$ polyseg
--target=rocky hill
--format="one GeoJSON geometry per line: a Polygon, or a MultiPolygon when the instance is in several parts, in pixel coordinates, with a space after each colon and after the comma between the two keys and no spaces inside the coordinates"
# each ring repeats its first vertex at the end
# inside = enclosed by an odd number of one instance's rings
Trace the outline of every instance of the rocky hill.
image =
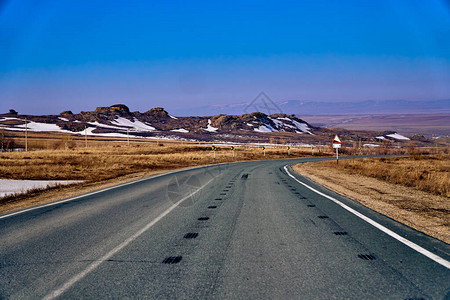
{"type": "Polygon", "coordinates": [[[124,104],[117,104],[107,107],[98,107],[93,111],[85,111],[75,114],[70,111],[65,111],[58,115],[47,115],[41,116],[21,115],[13,110],[5,114],[0,114],[0,125],[4,130],[19,131],[25,131],[25,119],[27,129],[31,131],[65,133],[94,136],[115,137],[128,137],[171,139],[198,141],[248,143],[272,143],[328,144],[337,133],[342,139],[348,143],[361,140],[365,142],[382,142],[388,140],[394,140],[400,142],[410,140],[394,133],[396,132],[379,132],[340,130],[335,130],[312,126],[294,115],[278,114],[269,115],[259,112],[240,115],[227,115],[221,114],[213,116],[177,117],[171,115],[161,107],[154,108],[142,113],[137,111],[133,112],[124,104]]]}

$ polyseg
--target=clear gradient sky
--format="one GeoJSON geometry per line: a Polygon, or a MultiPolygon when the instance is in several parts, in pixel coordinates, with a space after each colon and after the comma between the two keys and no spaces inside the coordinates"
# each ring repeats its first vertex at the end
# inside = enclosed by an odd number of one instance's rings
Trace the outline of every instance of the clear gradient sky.
{"type": "Polygon", "coordinates": [[[175,1],[33,0],[0,0],[0,114],[11,108],[26,114],[57,114],[64,110],[76,112],[119,103],[127,104],[131,110],[145,111],[150,108],[160,106],[170,109],[221,103],[239,103],[251,101],[262,90],[275,100],[339,101],[387,100],[391,99],[422,100],[450,99],[450,6],[447,0],[307,1],[197,1],[193,0],[175,1]]]}

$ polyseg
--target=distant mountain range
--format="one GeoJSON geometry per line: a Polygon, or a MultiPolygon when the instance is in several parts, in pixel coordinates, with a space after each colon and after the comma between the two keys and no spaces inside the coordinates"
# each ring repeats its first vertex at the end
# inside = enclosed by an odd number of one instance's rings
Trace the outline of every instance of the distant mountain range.
{"type": "Polygon", "coordinates": [[[431,113],[450,113],[450,99],[425,101],[391,100],[383,100],[381,101],[371,100],[359,102],[321,102],[296,100],[278,101],[272,101],[267,98],[262,101],[257,101],[245,103],[225,104],[217,104],[179,109],[175,108],[171,109],[172,113],[180,116],[228,114],[237,115],[257,111],[270,114],[275,113],[295,114],[300,116],[311,115],[335,115],[358,114],[370,115],[377,114],[408,114],[431,113]]]}

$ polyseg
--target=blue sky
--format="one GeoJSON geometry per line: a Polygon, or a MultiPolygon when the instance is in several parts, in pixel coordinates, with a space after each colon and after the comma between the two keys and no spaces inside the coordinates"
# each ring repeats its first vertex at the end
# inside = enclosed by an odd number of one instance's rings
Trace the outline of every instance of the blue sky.
{"type": "Polygon", "coordinates": [[[21,113],[36,114],[58,113],[64,110],[80,111],[120,103],[126,104],[133,110],[143,111],[158,106],[173,109],[214,104],[250,102],[262,90],[274,100],[337,101],[387,100],[391,99],[422,100],[450,99],[450,6],[445,0],[335,1],[128,1],[0,0],[0,113],[13,108],[21,113]]]}

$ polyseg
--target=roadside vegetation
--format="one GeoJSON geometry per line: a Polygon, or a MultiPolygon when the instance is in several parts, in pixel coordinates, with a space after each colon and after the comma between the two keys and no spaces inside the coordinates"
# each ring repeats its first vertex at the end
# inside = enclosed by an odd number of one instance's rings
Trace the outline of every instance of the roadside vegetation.
{"type": "Polygon", "coordinates": [[[442,153],[435,155],[414,155],[407,157],[376,158],[352,159],[340,160],[338,166],[335,161],[320,162],[320,164],[328,168],[332,169],[332,172],[343,172],[347,174],[355,174],[367,176],[388,182],[416,188],[423,191],[437,195],[446,197],[450,197],[450,155],[442,153]]]}
{"type": "Polygon", "coordinates": [[[352,159],[340,160],[338,165],[333,161],[298,164],[293,167],[295,171],[338,193],[354,200],[374,210],[409,226],[450,244],[450,155],[443,151],[439,154],[429,155],[421,155],[415,150],[416,154],[406,157],[352,159]]]}

